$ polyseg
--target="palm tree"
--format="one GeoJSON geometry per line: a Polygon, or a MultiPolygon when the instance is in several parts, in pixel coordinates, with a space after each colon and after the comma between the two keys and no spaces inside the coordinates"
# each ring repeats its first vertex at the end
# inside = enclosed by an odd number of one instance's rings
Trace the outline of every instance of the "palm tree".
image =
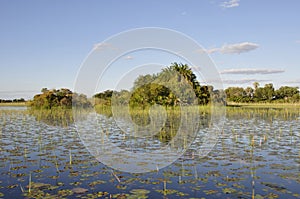
{"type": "Polygon", "coordinates": [[[196,76],[191,69],[187,64],[179,64],[175,62],[176,63],[172,63],[172,64],[168,69],[174,70],[175,71],[179,73],[178,77],[178,81],[181,82],[181,77],[183,76],[185,80],[189,81],[188,82],[192,87],[196,96],[201,104],[205,104],[209,101],[208,99],[210,96],[207,89],[203,89],[200,85],[201,84],[197,81],[197,77],[196,76]]]}
{"type": "Polygon", "coordinates": [[[254,82],[253,85],[255,90],[257,90],[257,88],[258,88],[260,84],[258,82],[254,82]]]}

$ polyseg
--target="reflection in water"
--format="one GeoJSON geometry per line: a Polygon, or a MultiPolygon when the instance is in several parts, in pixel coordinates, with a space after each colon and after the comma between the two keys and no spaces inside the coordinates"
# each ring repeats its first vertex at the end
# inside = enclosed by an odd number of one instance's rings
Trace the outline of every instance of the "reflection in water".
{"type": "Polygon", "coordinates": [[[27,106],[2,106],[4,105],[0,106],[0,111],[3,110],[27,110],[27,106]]]}
{"type": "Polygon", "coordinates": [[[49,125],[54,126],[61,126],[66,127],[72,124],[73,124],[74,120],[73,119],[73,114],[72,109],[58,108],[54,108],[50,109],[28,109],[28,113],[33,116],[34,116],[37,121],[42,122],[49,125]]]}
{"type": "MultiPolygon", "coordinates": [[[[203,140],[197,138],[188,151],[170,166],[147,173],[133,174],[113,170],[96,161],[90,154],[80,140],[73,125],[64,128],[49,125],[45,122],[38,122],[35,116],[27,114],[26,111],[6,110],[0,110],[0,198],[20,198],[25,196],[32,198],[50,197],[55,198],[90,198],[103,197],[120,198],[141,196],[151,198],[243,198],[299,198],[300,172],[300,142],[299,109],[262,110],[254,109],[243,110],[235,108],[227,110],[227,118],[218,143],[206,157],[200,157],[195,151],[196,147],[201,147],[203,140]],[[31,190],[29,194],[29,179],[31,179],[31,190]]],[[[107,132],[111,140],[120,145],[128,140],[113,135],[113,132],[107,132]]],[[[199,132],[204,131],[208,126],[204,125],[199,132]]]]}
{"type": "Polygon", "coordinates": [[[128,113],[127,109],[121,107],[114,111],[114,118],[106,117],[100,114],[90,113],[87,120],[76,120],[76,124],[80,137],[89,150],[98,160],[107,165],[122,171],[133,172],[138,173],[160,169],[172,163],[188,149],[198,133],[201,126],[208,125],[203,123],[205,117],[199,115],[200,110],[194,107],[172,108],[163,111],[160,106],[154,106],[148,111],[136,109],[128,113]]]}
{"type": "MultiPolygon", "coordinates": [[[[106,106],[96,108],[96,112],[101,115],[106,116],[101,118],[104,120],[100,123],[105,124],[103,128],[114,128],[114,131],[107,131],[108,134],[112,134],[117,137],[119,135],[124,136],[124,132],[128,132],[128,128],[134,132],[129,132],[129,134],[134,133],[134,136],[138,136],[138,133],[141,137],[145,137],[147,138],[151,137],[157,139],[161,142],[167,144],[173,139],[176,135],[180,128],[183,128],[183,124],[185,124],[193,127],[192,131],[198,132],[202,129],[208,128],[211,122],[211,114],[208,109],[202,110],[195,107],[190,108],[186,107],[185,109],[192,109],[187,112],[179,107],[173,108],[167,108],[165,112],[158,108],[157,110],[153,109],[137,110],[139,109],[129,109],[129,115],[123,107],[118,108],[118,113],[115,112],[114,119],[110,108],[106,106]],[[111,118],[118,123],[115,124],[110,122],[111,118]],[[107,127],[107,124],[114,125],[113,127],[107,127]]],[[[185,127],[185,130],[192,130],[189,128],[185,127]]]]}

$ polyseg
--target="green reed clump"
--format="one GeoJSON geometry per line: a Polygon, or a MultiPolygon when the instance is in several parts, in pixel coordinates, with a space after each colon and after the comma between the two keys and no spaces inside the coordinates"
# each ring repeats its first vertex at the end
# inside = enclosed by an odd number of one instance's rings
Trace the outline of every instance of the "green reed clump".
{"type": "Polygon", "coordinates": [[[36,109],[32,108],[28,109],[28,113],[36,118],[37,121],[43,122],[50,125],[55,126],[61,126],[65,127],[68,126],[74,122],[72,109],[68,109],[59,107],[54,107],[56,108],[48,109],[36,109]]]}
{"type": "Polygon", "coordinates": [[[124,121],[132,122],[140,128],[146,127],[150,125],[155,129],[158,127],[159,131],[153,137],[159,139],[162,143],[167,143],[174,138],[177,134],[179,130],[186,131],[183,135],[191,133],[191,131],[196,132],[201,128],[208,127],[211,119],[211,106],[174,106],[170,107],[162,106],[152,106],[141,108],[137,107],[119,106],[114,106],[112,109],[110,106],[96,105],[95,109],[97,113],[110,117],[118,118],[124,121]]]}
{"type": "Polygon", "coordinates": [[[107,117],[112,117],[112,111],[111,106],[106,105],[102,104],[98,104],[94,106],[94,111],[95,109],[96,113],[103,115],[105,115],[107,117]]]}
{"type": "Polygon", "coordinates": [[[296,108],[290,107],[292,106],[282,107],[276,107],[248,106],[239,106],[241,107],[233,106],[228,106],[230,107],[226,107],[226,117],[230,119],[248,118],[249,119],[253,118],[257,118],[265,120],[269,122],[271,122],[275,119],[281,119],[287,121],[287,120],[296,119],[300,116],[300,108],[294,107],[296,108]]]}

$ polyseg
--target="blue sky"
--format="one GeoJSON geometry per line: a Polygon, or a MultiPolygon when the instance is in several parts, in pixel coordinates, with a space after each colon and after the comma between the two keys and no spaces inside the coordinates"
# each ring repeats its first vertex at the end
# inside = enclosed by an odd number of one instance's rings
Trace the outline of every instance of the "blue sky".
{"type": "MultiPolygon", "coordinates": [[[[266,83],[273,83],[277,88],[283,85],[300,86],[299,68],[300,64],[300,1],[296,0],[279,1],[269,0],[264,1],[256,0],[168,0],[161,1],[155,0],[148,1],[130,0],[125,1],[85,0],[25,0],[0,0],[0,65],[1,69],[0,78],[0,98],[13,98],[24,97],[29,100],[44,87],[53,88],[66,87],[72,89],[81,64],[95,45],[120,32],[135,28],[150,27],[158,27],[172,29],[186,34],[202,45],[216,65],[224,82],[224,87],[233,86],[247,87],[257,80],[262,86],[266,83]]],[[[137,57],[132,57],[126,61],[133,61],[137,57]]]]}

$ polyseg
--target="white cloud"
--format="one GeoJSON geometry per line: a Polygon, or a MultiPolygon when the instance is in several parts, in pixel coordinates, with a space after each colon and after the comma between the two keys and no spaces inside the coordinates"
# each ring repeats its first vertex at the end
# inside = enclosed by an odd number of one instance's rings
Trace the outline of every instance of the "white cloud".
{"type": "Polygon", "coordinates": [[[263,82],[272,81],[270,80],[254,79],[241,79],[235,80],[229,79],[231,80],[227,79],[223,79],[223,83],[226,84],[244,84],[258,82],[263,82]]]}
{"type": "Polygon", "coordinates": [[[94,49],[103,49],[109,47],[110,45],[106,43],[97,43],[95,44],[94,45],[94,49]]]}
{"type": "Polygon", "coordinates": [[[41,92],[39,91],[41,90],[12,90],[8,91],[8,90],[5,91],[1,90],[0,93],[0,99],[12,99],[23,98],[27,100],[28,99],[32,99],[33,96],[41,92]]]}
{"type": "Polygon", "coordinates": [[[284,83],[293,84],[300,84],[300,79],[295,79],[297,80],[292,80],[284,82],[284,83]]]}
{"type": "Polygon", "coordinates": [[[209,52],[207,52],[208,50],[201,48],[194,51],[195,53],[204,54],[209,52]]]}
{"type": "Polygon", "coordinates": [[[221,2],[221,6],[224,8],[229,8],[238,7],[239,5],[239,1],[241,0],[228,0],[230,1],[226,1],[222,3],[221,2]]]}
{"type": "Polygon", "coordinates": [[[129,60],[135,59],[131,56],[129,55],[125,57],[124,58],[124,59],[129,60]]]}
{"type": "Polygon", "coordinates": [[[191,66],[191,69],[194,70],[199,71],[203,69],[199,66],[191,66]]]}
{"type": "Polygon", "coordinates": [[[206,52],[210,54],[212,53],[219,52],[223,54],[238,54],[248,52],[256,49],[260,46],[258,44],[249,42],[241,42],[243,43],[230,44],[226,44],[224,45],[220,48],[215,48],[207,49],[206,52]]]}
{"type": "Polygon", "coordinates": [[[220,72],[222,74],[239,74],[246,75],[263,74],[270,74],[281,73],[285,72],[284,70],[280,69],[263,69],[247,68],[242,68],[238,69],[227,69],[220,72]]]}
{"type": "Polygon", "coordinates": [[[214,48],[206,50],[207,53],[209,54],[217,52],[220,52],[220,48],[214,48]]]}
{"type": "Polygon", "coordinates": [[[232,44],[224,45],[223,46],[220,50],[221,53],[226,54],[232,54],[236,53],[238,54],[246,52],[253,50],[254,50],[259,47],[259,45],[254,43],[247,42],[243,42],[243,43],[232,44]]]}
{"type": "Polygon", "coordinates": [[[95,45],[94,43],[94,48],[92,49],[97,50],[103,50],[107,49],[114,50],[118,50],[118,48],[114,47],[112,44],[108,43],[96,43],[95,45]]]}

